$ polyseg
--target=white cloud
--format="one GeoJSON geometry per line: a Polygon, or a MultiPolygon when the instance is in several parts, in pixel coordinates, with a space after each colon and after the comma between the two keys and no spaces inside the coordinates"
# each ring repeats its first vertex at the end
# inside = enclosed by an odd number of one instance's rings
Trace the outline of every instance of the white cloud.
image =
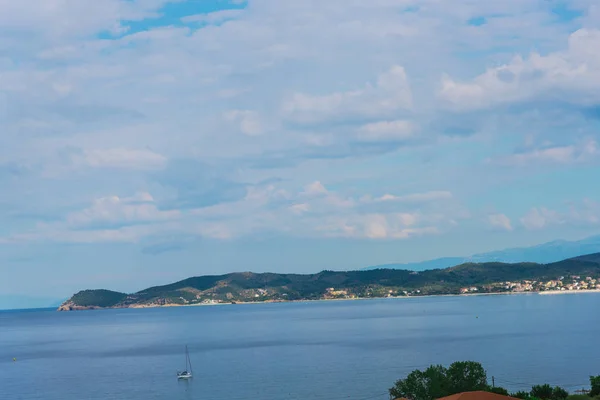
{"type": "Polygon", "coordinates": [[[437,234],[441,232],[437,226],[414,226],[424,218],[417,214],[367,214],[363,215],[351,216],[347,218],[327,218],[317,229],[332,237],[346,237],[376,239],[406,239],[417,236],[437,234]]]}
{"type": "Polygon", "coordinates": [[[45,35],[49,38],[55,38],[67,36],[83,36],[92,34],[102,31],[117,33],[123,32],[121,21],[130,20],[138,20],[158,15],[157,12],[167,1],[158,0],[142,1],[105,0],[100,2],[85,2],[57,0],[24,0],[20,1],[0,0],[0,25],[7,29],[15,30],[23,32],[34,32],[45,35]]]}
{"type": "Polygon", "coordinates": [[[595,140],[588,140],[576,144],[564,146],[554,146],[537,148],[508,156],[501,157],[491,161],[507,165],[522,166],[530,164],[548,163],[551,164],[567,164],[597,161],[600,154],[600,150],[595,140]]]}
{"type": "Polygon", "coordinates": [[[82,155],[74,155],[73,158],[75,165],[83,165],[95,168],[114,168],[137,169],[147,169],[151,170],[164,168],[167,162],[167,158],[161,155],[146,149],[134,149],[114,148],[112,149],[102,149],[84,150],[82,155]]]}
{"type": "MultiPolygon", "coordinates": [[[[459,0],[451,4],[434,0],[376,0],[368,3],[340,1],[299,1],[253,0],[244,11],[226,11],[183,17],[184,26],[160,26],[170,15],[127,28],[128,21],[159,17],[167,0],[74,2],[58,0],[0,1],[0,25],[8,29],[0,40],[0,48],[7,57],[0,59],[0,118],[0,163],[4,202],[25,213],[36,209],[29,202],[38,187],[51,188],[43,194],[59,210],[93,193],[122,193],[126,190],[172,190],[172,198],[183,192],[156,181],[157,171],[182,159],[203,160],[208,172],[226,170],[229,177],[239,182],[258,182],[273,178],[281,179],[288,192],[275,186],[249,184],[248,194],[239,201],[235,195],[214,196],[232,201],[184,212],[191,220],[166,218],[158,204],[146,199],[136,205],[123,198],[106,198],[71,216],[73,224],[144,221],[145,228],[135,226],[86,234],[103,240],[145,237],[163,230],[227,238],[267,231],[306,235],[320,234],[316,227],[331,226],[336,235],[356,237],[400,237],[446,231],[461,217],[450,191],[379,195],[400,183],[421,189],[445,187],[479,197],[485,195],[471,190],[472,176],[488,172],[474,161],[466,147],[439,140],[384,159],[379,155],[398,149],[390,144],[438,134],[427,125],[440,114],[434,86],[446,70],[453,72],[440,96],[458,109],[484,108],[515,101],[558,98],[579,104],[591,104],[598,94],[597,20],[593,9],[584,17],[587,28],[573,34],[565,51],[562,42],[579,22],[557,24],[548,4],[533,0],[514,2],[479,2],[459,0]],[[530,48],[534,42],[542,53],[507,61],[511,55],[530,48]],[[43,181],[37,171],[58,165],[63,169],[43,181]],[[299,187],[316,175],[330,186],[315,182],[303,192],[299,187]],[[468,26],[467,19],[482,16],[487,22],[479,27],[468,26]],[[360,202],[360,191],[378,194],[360,202]],[[284,166],[267,165],[271,154],[284,166]],[[480,72],[502,60],[506,65],[480,72]],[[265,159],[265,170],[253,167],[265,159]],[[223,129],[224,119],[236,129],[223,129]],[[27,165],[25,177],[16,166],[27,165]],[[69,148],[85,149],[76,155],[69,148]]],[[[566,165],[597,158],[597,137],[571,146],[542,146],[505,161],[514,163],[553,162],[566,165]]],[[[171,174],[170,180],[182,179],[191,191],[205,183],[171,174]]],[[[19,230],[22,222],[5,216],[1,221],[8,230],[19,230]]],[[[83,238],[63,227],[62,238],[83,238]]],[[[505,139],[490,137],[489,150],[505,139]]]]}
{"type": "Polygon", "coordinates": [[[169,220],[181,217],[180,211],[176,210],[162,211],[158,209],[152,197],[149,193],[139,193],[135,196],[127,198],[121,198],[117,196],[113,196],[96,199],[90,207],[84,210],[71,213],[65,218],[68,225],[73,227],[77,227],[101,223],[126,224],[156,221],[169,220]]]}
{"type": "Polygon", "coordinates": [[[380,239],[388,237],[388,225],[387,220],[384,216],[378,215],[369,216],[365,224],[365,228],[364,235],[369,238],[374,239],[380,239]]]}
{"type": "Polygon", "coordinates": [[[358,138],[363,141],[396,141],[409,139],[413,137],[414,127],[410,121],[402,120],[396,120],[394,121],[383,121],[366,124],[359,128],[358,134],[358,138]]]}
{"type": "Polygon", "coordinates": [[[455,219],[461,219],[465,217],[454,208],[445,204],[452,196],[450,192],[437,191],[409,194],[392,198],[398,204],[396,208],[388,211],[376,212],[363,209],[363,205],[375,205],[379,203],[393,201],[389,197],[387,201],[380,198],[372,201],[372,196],[364,196],[358,201],[334,192],[328,191],[324,197],[316,197],[306,202],[311,208],[301,214],[305,223],[310,223],[311,230],[321,233],[329,237],[345,237],[379,239],[406,239],[417,236],[437,234],[451,228],[456,224],[455,219]],[[429,203],[436,203],[439,208],[435,211],[425,206],[429,203]]]}
{"type": "Polygon", "coordinates": [[[286,190],[277,188],[275,185],[270,184],[265,187],[260,186],[258,187],[253,187],[251,186],[247,188],[247,193],[245,197],[245,200],[257,201],[260,204],[265,204],[273,200],[282,200],[289,199],[289,195],[290,196],[286,190]]]}
{"type": "Polygon", "coordinates": [[[447,76],[443,77],[440,97],[458,109],[479,109],[507,103],[530,100],[537,98],[572,102],[578,104],[594,104],[600,101],[600,55],[595,50],[600,40],[600,30],[583,28],[571,34],[565,51],[551,53],[545,56],[533,52],[527,59],[517,55],[511,62],[501,66],[490,68],[484,73],[465,83],[458,82],[447,76]]]}
{"type": "MultiPolygon", "coordinates": [[[[412,108],[412,96],[406,73],[403,67],[395,65],[379,76],[375,85],[368,83],[364,88],[348,91],[318,96],[301,93],[296,93],[284,102],[283,107],[284,116],[294,122],[304,124],[315,124],[357,118],[379,118],[394,114],[400,111],[412,108]]],[[[381,125],[377,129],[382,130],[381,125]]]]}
{"type": "Polygon", "coordinates": [[[600,224],[600,202],[594,200],[588,199],[584,199],[582,204],[576,205],[571,205],[569,213],[569,217],[574,221],[582,223],[588,225],[596,225],[600,224]]]}
{"type": "Polygon", "coordinates": [[[244,10],[232,9],[228,10],[222,10],[209,13],[193,15],[184,17],[180,20],[185,23],[189,23],[194,22],[208,24],[219,24],[231,19],[234,19],[239,17],[243,14],[244,10]]]}
{"type": "Polygon", "coordinates": [[[298,203],[300,204],[295,204],[289,207],[291,211],[295,214],[296,214],[300,215],[309,211],[310,209],[310,205],[306,203],[298,203]]]}
{"type": "Polygon", "coordinates": [[[531,209],[526,215],[521,218],[521,223],[526,229],[535,230],[550,228],[557,226],[567,226],[594,227],[600,225],[600,202],[590,199],[585,199],[580,202],[570,202],[567,208],[556,210],[543,207],[536,207],[531,209]]]}
{"type": "Polygon", "coordinates": [[[335,207],[339,209],[348,208],[354,207],[356,203],[353,198],[345,198],[338,195],[339,194],[331,193],[324,198],[325,205],[326,204],[329,206],[335,207]]]}
{"type": "Polygon", "coordinates": [[[542,207],[540,208],[534,208],[529,211],[525,216],[520,219],[521,222],[526,229],[535,230],[544,228],[550,225],[560,224],[564,223],[563,217],[556,211],[542,207]]]}
{"type": "Polygon", "coordinates": [[[309,195],[319,195],[326,194],[329,192],[328,191],[324,185],[319,181],[315,181],[305,186],[304,190],[304,194],[309,195]]]}
{"type": "Polygon", "coordinates": [[[488,223],[489,223],[491,227],[501,229],[501,230],[512,231],[513,229],[511,221],[509,217],[504,214],[492,214],[488,216],[488,223]]]}
{"type": "Polygon", "coordinates": [[[452,192],[447,191],[429,191],[431,192],[415,193],[398,196],[390,194],[386,194],[378,198],[372,199],[371,197],[367,197],[363,198],[363,201],[368,202],[372,201],[377,202],[396,202],[415,203],[419,203],[443,200],[448,200],[453,198],[452,192]]]}
{"type": "Polygon", "coordinates": [[[237,123],[241,132],[246,135],[251,136],[257,136],[263,134],[264,130],[260,117],[257,112],[248,110],[232,110],[225,113],[225,118],[230,121],[237,123]]]}
{"type": "Polygon", "coordinates": [[[49,241],[49,242],[66,243],[94,244],[103,243],[133,243],[137,242],[142,238],[157,231],[157,227],[150,225],[140,225],[136,226],[130,226],[114,229],[84,230],[70,230],[53,227],[39,227],[34,233],[16,234],[6,238],[0,239],[0,243],[40,242],[49,241]]]}
{"type": "Polygon", "coordinates": [[[89,208],[67,214],[62,220],[51,223],[38,223],[34,229],[25,233],[14,233],[4,237],[0,241],[4,243],[35,242],[46,241],[68,243],[98,243],[119,242],[134,243],[146,237],[158,234],[178,233],[185,229],[179,222],[181,215],[180,210],[159,210],[152,195],[146,192],[139,192],[130,197],[108,196],[95,199],[89,208]]]}
{"type": "Polygon", "coordinates": [[[286,190],[280,189],[273,185],[257,186],[258,187],[249,186],[246,190],[246,194],[243,199],[237,201],[221,203],[216,205],[199,208],[192,210],[190,214],[201,217],[212,219],[222,219],[226,220],[231,219],[239,220],[245,216],[255,216],[262,212],[264,207],[268,206],[271,202],[289,201],[290,195],[286,190]]]}
{"type": "MultiPolygon", "coordinates": [[[[193,211],[193,215],[221,223],[229,227],[229,232],[234,236],[243,235],[255,231],[272,231],[309,237],[313,236],[366,238],[377,239],[405,239],[422,235],[437,234],[456,225],[454,218],[464,218],[449,207],[445,212],[410,211],[376,212],[363,212],[359,207],[361,203],[343,194],[327,190],[321,182],[315,181],[295,194],[279,189],[273,185],[248,189],[248,193],[244,199],[237,202],[202,208],[193,211]]],[[[407,208],[424,202],[444,202],[450,198],[446,192],[427,192],[407,195],[403,197],[407,208]]]]}
{"type": "Polygon", "coordinates": [[[194,235],[219,239],[229,239],[264,232],[274,232],[298,236],[313,237],[317,236],[380,239],[406,239],[417,236],[436,234],[456,226],[455,218],[463,218],[452,208],[444,208],[444,203],[452,196],[442,192],[430,192],[404,195],[399,202],[399,207],[392,211],[375,212],[362,210],[361,203],[349,196],[328,190],[321,182],[316,181],[294,193],[273,184],[249,186],[243,199],[195,209],[184,212],[177,210],[161,210],[151,195],[144,191],[130,197],[109,196],[96,199],[91,206],[83,210],[70,213],[60,223],[39,225],[32,233],[8,235],[3,242],[51,240],[61,242],[135,242],[145,238],[168,233],[194,235]],[[442,208],[435,211],[417,206],[437,201],[442,208]],[[106,228],[106,226],[121,226],[116,228],[106,228]]]}

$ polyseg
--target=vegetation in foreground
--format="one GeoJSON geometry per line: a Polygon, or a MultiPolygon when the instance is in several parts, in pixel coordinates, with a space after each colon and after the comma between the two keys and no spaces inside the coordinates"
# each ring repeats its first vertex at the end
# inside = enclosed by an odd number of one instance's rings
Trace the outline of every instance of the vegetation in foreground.
{"type": "Polygon", "coordinates": [[[522,391],[511,393],[505,388],[490,385],[485,369],[480,363],[472,361],[463,361],[453,363],[447,368],[441,365],[432,365],[423,371],[419,370],[412,371],[406,378],[398,380],[393,387],[389,389],[391,399],[404,398],[410,400],[433,400],[459,393],[474,391],[485,391],[505,395],[524,400],[600,400],[600,376],[590,376],[590,383],[591,388],[587,394],[571,395],[563,388],[546,384],[532,386],[531,391],[522,391]]]}

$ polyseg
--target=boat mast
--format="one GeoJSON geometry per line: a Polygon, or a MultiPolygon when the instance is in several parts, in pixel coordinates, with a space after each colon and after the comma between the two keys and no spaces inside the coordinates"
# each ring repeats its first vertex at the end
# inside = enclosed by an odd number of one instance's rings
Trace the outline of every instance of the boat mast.
{"type": "Polygon", "coordinates": [[[189,354],[188,349],[186,344],[186,368],[187,368],[189,362],[189,372],[193,374],[191,361],[189,354]]]}
{"type": "Polygon", "coordinates": [[[185,366],[184,371],[187,371],[188,363],[188,348],[186,344],[185,348],[186,358],[185,362],[185,366]]]}

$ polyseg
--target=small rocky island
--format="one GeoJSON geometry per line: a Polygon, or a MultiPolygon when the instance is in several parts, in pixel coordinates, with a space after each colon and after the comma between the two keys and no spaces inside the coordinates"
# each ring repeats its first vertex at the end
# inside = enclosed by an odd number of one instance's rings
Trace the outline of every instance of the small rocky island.
{"type": "Polygon", "coordinates": [[[584,290],[600,290],[600,253],[568,259],[550,264],[524,263],[469,263],[443,269],[437,269],[418,272],[406,270],[386,269],[355,271],[324,271],[316,274],[238,273],[220,275],[192,277],[169,285],[153,287],[131,294],[122,293],[103,289],[80,291],[60,306],[58,311],[88,310],[110,308],[136,308],[192,305],[339,299],[375,298],[434,295],[534,292],[566,292],[584,290]]]}

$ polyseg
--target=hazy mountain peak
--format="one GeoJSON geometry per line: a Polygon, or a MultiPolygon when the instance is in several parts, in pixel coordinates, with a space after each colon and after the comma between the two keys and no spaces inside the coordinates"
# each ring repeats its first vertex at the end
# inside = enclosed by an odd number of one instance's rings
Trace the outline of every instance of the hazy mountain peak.
{"type": "Polygon", "coordinates": [[[499,262],[512,263],[523,262],[550,263],[560,261],[569,258],[600,252],[600,235],[596,235],[577,241],[569,241],[560,239],[528,247],[518,247],[499,250],[484,253],[480,253],[465,257],[447,257],[411,263],[403,263],[380,265],[364,268],[368,270],[382,268],[408,269],[417,271],[435,268],[445,268],[464,263],[499,262]]]}

